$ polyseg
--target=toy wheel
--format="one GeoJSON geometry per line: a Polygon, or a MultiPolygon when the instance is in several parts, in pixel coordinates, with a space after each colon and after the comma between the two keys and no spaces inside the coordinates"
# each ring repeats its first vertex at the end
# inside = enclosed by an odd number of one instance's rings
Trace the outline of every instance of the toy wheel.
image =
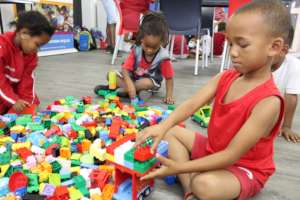
{"type": "Polygon", "coordinates": [[[151,192],[151,188],[150,187],[146,189],[144,193],[145,197],[149,196],[151,192]]]}

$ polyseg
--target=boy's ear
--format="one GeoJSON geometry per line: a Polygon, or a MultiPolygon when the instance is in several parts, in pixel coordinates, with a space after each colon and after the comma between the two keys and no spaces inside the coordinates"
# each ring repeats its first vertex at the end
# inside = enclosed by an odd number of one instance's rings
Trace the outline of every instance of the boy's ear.
{"type": "Polygon", "coordinates": [[[271,45],[270,51],[269,52],[269,56],[273,57],[274,56],[280,54],[283,50],[285,46],[285,43],[283,38],[279,37],[276,37],[278,38],[273,39],[273,41],[271,45]]]}

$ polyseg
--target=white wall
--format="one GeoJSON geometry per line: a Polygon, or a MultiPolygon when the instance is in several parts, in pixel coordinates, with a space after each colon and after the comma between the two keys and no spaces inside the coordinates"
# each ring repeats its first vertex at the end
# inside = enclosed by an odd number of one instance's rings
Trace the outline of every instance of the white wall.
{"type": "Polygon", "coordinates": [[[9,25],[9,23],[13,21],[14,19],[15,21],[15,18],[13,8],[13,4],[1,4],[0,6],[0,10],[2,17],[3,28],[4,32],[6,32],[10,30],[9,25]]]}

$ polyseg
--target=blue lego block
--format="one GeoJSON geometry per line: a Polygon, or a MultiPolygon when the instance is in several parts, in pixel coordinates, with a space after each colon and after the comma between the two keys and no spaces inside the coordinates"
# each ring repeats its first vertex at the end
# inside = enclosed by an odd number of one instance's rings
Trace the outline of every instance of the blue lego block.
{"type": "Polygon", "coordinates": [[[15,114],[6,114],[2,116],[10,119],[10,123],[12,121],[15,121],[17,119],[17,115],[15,114]]]}
{"type": "Polygon", "coordinates": [[[91,164],[82,163],[81,162],[80,167],[85,168],[91,169],[95,169],[99,168],[99,166],[91,164]]]}
{"type": "Polygon", "coordinates": [[[166,157],[168,156],[168,142],[162,140],[159,144],[157,150],[158,154],[159,154],[166,157]]]}
{"type": "Polygon", "coordinates": [[[12,132],[11,131],[10,136],[14,141],[18,141],[17,140],[19,136],[19,133],[15,133],[12,132]]]}
{"type": "Polygon", "coordinates": [[[42,118],[39,116],[35,116],[33,120],[33,122],[41,124],[42,122],[42,118]]]}
{"type": "Polygon", "coordinates": [[[8,182],[9,182],[9,178],[8,177],[4,177],[0,179],[0,197],[2,197],[9,193],[8,182]]]}
{"type": "Polygon", "coordinates": [[[105,121],[105,125],[110,126],[112,123],[112,119],[110,118],[106,118],[105,121]]]}
{"type": "Polygon", "coordinates": [[[104,141],[107,141],[109,139],[109,135],[107,131],[103,130],[101,132],[100,130],[99,136],[100,134],[100,139],[104,141]]]}
{"type": "Polygon", "coordinates": [[[74,183],[73,179],[71,179],[66,181],[65,181],[60,184],[63,186],[67,186],[68,187],[74,184],[74,183]]]}
{"type": "Polygon", "coordinates": [[[78,152],[77,143],[73,142],[72,144],[71,142],[71,152],[78,152]]]}
{"type": "Polygon", "coordinates": [[[134,163],[124,160],[124,164],[127,168],[134,169],[134,163]]]}
{"type": "Polygon", "coordinates": [[[125,180],[122,184],[120,184],[118,188],[118,192],[117,192],[113,195],[113,199],[116,200],[131,200],[132,198],[132,183],[130,179],[125,180]]]}
{"type": "Polygon", "coordinates": [[[164,182],[168,185],[172,185],[176,183],[176,176],[167,176],[165,177],[164,178],[164,182]]]}
{"type": "Polygon", "coordinates": [[[27,137],[23,135],[20,135],[17,140],[17,142],[23,143],[21,142],[26,142],[27,137]]]}
{"type": "Polygon", "coordinates": [[[15,191],[16,196],[20,196],[21,197],[25,195],[27,191],[27,187],[22,187],[24,188],[20,188],[15,191]]]}

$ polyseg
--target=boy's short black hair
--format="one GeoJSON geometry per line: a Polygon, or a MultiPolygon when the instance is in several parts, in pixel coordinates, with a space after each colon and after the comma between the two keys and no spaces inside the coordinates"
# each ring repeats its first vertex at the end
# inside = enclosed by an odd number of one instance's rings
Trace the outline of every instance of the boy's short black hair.
{"type": "Polygon", "coordinates": [[[292,26],[290,26],[288,38],[286,42],[289,46],[290,48],[292,45],[292,44],[294,36],[294,27],[292,26]]]}
{"type": "Polygon", "coordinates": [[[25,28],[29,30],[29,34],[32,36],[38,36],[43,34],[47,34],[50,38],[52,36],[55,30],[54,28],[47,19],[44,15],[37,11],[30,11],[26,12],[20,13],[15,23],[16,27],[16,32],[20,31],[23,28],[25,28]]]}
{"type": "Polygon", "coordinates": [[[137,34],[137,38],[136,43],[139,45],[141,43],[141,39],[146,35],[160,36],[163,46],[167,44],[168,42],[168,38],[169,32],[168,25],[163,14],[160,12],[147,12],[149,13],[145,14],[142,20],[142,22],[139,28],[139,30],[137,34]]]}
{"type": "Polygon", "coordinates": [[[266,24],[269,28],[271,34],[275,37],[281,37],[286,41],[288,41],[289,36],[289,32],[291,25],[291,19],[290,14],[288,10],[281,1],[277,0],[253,0],[253,1],[245,5],[237,10],[234,14],[235,15],[236,15],[248,12],[257,12],[263,16],[265,20],[266,24]]]}

